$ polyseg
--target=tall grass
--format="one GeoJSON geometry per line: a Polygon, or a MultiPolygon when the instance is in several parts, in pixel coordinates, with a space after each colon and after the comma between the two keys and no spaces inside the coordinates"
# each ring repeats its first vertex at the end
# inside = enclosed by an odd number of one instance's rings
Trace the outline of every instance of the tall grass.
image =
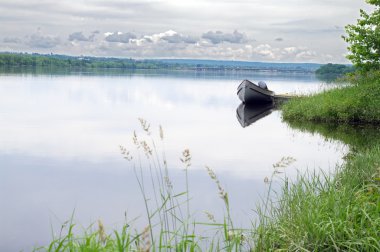
{"type": "Polygon", "coordinates": [[[280,198],[274,202],[268,217],[269,221],[259,227],[255,241],[257,250],[262,251],[276,250],[281,251],[380,251],[380,157],[379,128],[375,126],[380,122],[380,72],[369,72],[367,76],[353,75],[349,77],[352,85],[329,90],[316,95],[292,100],[283,106],[283,118],[293,127],[308,131],[320,133],[328,138],[336,139],[344,142],[350,146],[351,152],[346,158],[346,163],[337,169],[334,176],[313,173],[300,175],[295,184],[284,187],[280,198]],[[363,128],[362,124],[372,124],[369,130],[363,128]],[[347,124],[356,124],[353,128],[347,124]]]}
{"type": "Polygon", "coordinates": [[[344,167],[339,167],[334,179],[324,174],[319,175],[314,173],[300,176],[295,184],[284,187],[282,195],[271,209],[267,222],[259,228],[256,238],[256,250],[261,251],[277,250],[282,251],[380,251],[380,244],[380,146],[361,153],[354,154],[344,167]]]}

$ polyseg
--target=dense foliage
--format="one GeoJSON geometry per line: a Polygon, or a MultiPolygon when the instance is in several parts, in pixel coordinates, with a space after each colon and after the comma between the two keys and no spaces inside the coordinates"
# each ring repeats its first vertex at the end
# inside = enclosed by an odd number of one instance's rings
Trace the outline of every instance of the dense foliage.
{"type": "Polygon", "coordinates": [[[371,69],[380,69],[380,26],[379,28],[380,20],[380,0],[367,0],[367,3],[375,5],[375,9],[373,13],[369,14],[364,11],[365,10],[360,10],[360,14],[361,18],[358,20],[356,25],[348,25],[344,28],[346,28],[347,36],[343,36],[344,40],[349,44],[348,49],[351,53],[346,57],[353,62],[355,66],[364,71],[367,71],[371,69]]]}
{"type": "Polygon", "coordinates": [[[321,75],[343,75],[354,71],[354,68],[351,66],[344,65],[340,64],[335,64],[329,63],[325,65],[323,65],[318,69],[316,70],[316,74],[321,75]]]}

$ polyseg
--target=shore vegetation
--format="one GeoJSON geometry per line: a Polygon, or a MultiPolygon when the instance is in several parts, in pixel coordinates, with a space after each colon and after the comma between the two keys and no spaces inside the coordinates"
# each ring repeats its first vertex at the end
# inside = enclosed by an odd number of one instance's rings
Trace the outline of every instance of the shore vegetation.
{"type": "Polygon", "coordinates": [[[347,83],[330,90],[324,91],[318,94],[291,100],[283,106],[283,118],[286,120],[298,120],[320,122],[335,122],[357,124],[376,124],[380,123],[380,111],[379,107],[380,101],[380,72],[368,72],[364,74],[359,73],[353,74],[346,78],[347,83]]]}
{"type": "Polygon", "coordinates": [[[336,88],[306,97],[294,99],[282,107],[284,120],[294,127],[324,135],[328,138],[339,139],[350,146],[350,151],[343,166],[338,168],[334,176],[317,176],[313,175],[303,177],[289,189],[284,187],[283,197],[280,202],[281,207],[275,208],[269,225],[264,226],[265,233],[262,240],[264,250],[319,251],[380,251],[380,135],[380,74],[379,67],[380,57],[379,50],[380,0],[368,0],[367,2],[375,6],[374,12],[369,14],[362,10],[360,12],[361,17],[356,25],[346,25],[347,36],[343,37],[348,44],[350,53],[348,57],[354,64],[356,72],[348,75],[344,80],[347,84],[342,84],[336,88]],[[337,134],[334,129],[340,129],[337,134]]]}

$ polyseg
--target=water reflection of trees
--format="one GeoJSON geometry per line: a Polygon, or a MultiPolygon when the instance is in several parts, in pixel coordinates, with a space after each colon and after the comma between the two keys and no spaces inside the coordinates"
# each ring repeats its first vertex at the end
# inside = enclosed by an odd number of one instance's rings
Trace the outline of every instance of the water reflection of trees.
{"type": "Polygon", "coordinates": [[[321,81],[322,82],[329,83],[327,84],[336,82],[339,78],[343,77],[343,75],[341,74],[316,74],[317,79],[321,81]]]}
{"type": "Polygon", "coordinates": [[[319,123],[309,122],[286,122],[291,128],[299,130],[305,132],[309,132],[313,134],[317,134],[321,135],[327,139],[325,140],[337,140],[342,142],[350,147],[352,151],[356,151],[365,149],[373,146],[380,143],[380,126],[368,125],[356,125],[319,123]]]}

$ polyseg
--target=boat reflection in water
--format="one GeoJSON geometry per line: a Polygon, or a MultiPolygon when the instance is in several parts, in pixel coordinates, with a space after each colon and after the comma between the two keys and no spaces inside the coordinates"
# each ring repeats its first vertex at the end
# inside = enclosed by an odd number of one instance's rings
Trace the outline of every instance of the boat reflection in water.
{"type": "Polygon", "coordinates": [[[242,127],[246,127],[270,114],[274,110],[275,106],[276,105],[272,102],[268,103],[264,103],[250,104],[241,103],[236,110],[237,117],[242,127]]]}

